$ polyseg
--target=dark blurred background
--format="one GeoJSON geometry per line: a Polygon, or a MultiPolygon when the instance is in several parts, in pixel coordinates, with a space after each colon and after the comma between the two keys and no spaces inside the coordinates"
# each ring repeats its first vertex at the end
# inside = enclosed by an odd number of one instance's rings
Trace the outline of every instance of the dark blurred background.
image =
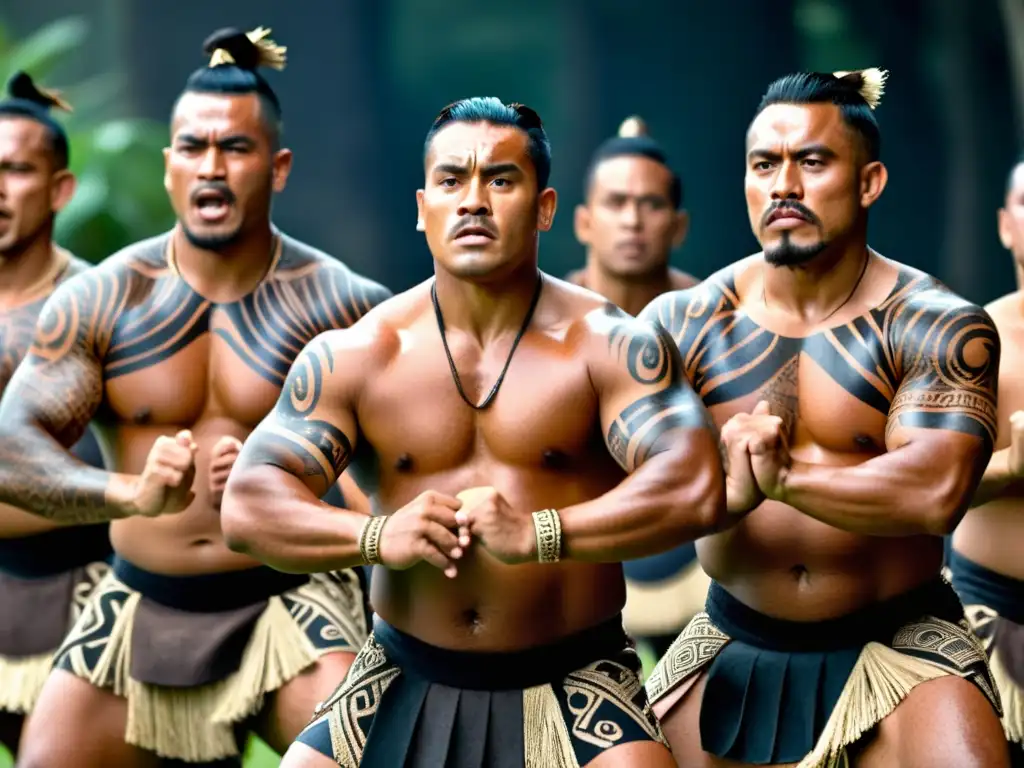
{"type": "Polygon", "coordinates": [[[161,157],[170,107],[191,70],[205,63],[200,43],[214,28],[269,26],[277,42],[288,47],[289,68],[268,74],[284,105],[286,140],[296,153],[295,173],[275,209],[278,225],[398,291],[429,276],[432,262],[415,224],[414,192],[422,180],[421,141],[434,115],[445,104],[468,95],[493,95],[530,104],[543,116],[554,147],[552,183],[562,196],[553,231],[542,239],[542,267],[560,276],[584,258],[572,235],[572,209],[581,197],[581,177],[591,151],[629,114],[641,114],[684,178],[692,233],[674,263],[701,277],[757,249],[746,219],[742,190],[744,131],[768,81],[790,71],[887,67],[891,77],[879,113],[890,184],[872,218],[871,243],[885,255],[932,272],[972,300],[984,302],[1013,288],[1012,264],[997,240],[995,224],[1007,173],[1020,148],[1024,99],[1024,0],[788,0],[697,3],[677,0],[523,0],[483,3],[466,0],[178,0],[172,4],[138,0],[0,0],[0,75],[24,64],[48,86],[62,87],[78,108],[71,122],[76,169],[83,179],[80,194],[61,222],[60,239],[95,261],[127,242],[159,231],[171,223],[161,184],[161,157]]]}

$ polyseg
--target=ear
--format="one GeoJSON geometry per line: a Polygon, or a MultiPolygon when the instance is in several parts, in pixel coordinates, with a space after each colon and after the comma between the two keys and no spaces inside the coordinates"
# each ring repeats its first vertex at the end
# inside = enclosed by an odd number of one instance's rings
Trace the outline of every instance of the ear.
{"type": "Polygon", "coordinates": [[[416,231],[423,232],[425,231],[425,223],[424,206],[423,206],[425,191],[422,189],[417,189],[416,194],[417,214],[416,231]]]}
{"type": "Polygon", "coordinates": [[[56,172],[53,176],[51,183],[51,209],[55,214],[61,211],[71,199],[74,194],[76,187],[76,180],[74,175],[67,169],[56,172]]]}
{"type": "Polygon", "coordinates": [[[888,173],[884,164],[879,161],[874,161],[865,165],[860,172],[860,206],[866,209],[871,207],[881,195],[887,185],[888,173]]]}
{"type": "Polygon", "coordinates": [[[166,191],[170,195],[171,187],[169,165],[170,161],[171,149],[167,147],[162,150],[165,166],[165,170],[163,183],[166,191]]]}
{"type": "Polygon", "coordinates": [[[1012,222],[1008,211],[1004,208],[998,209],[998,230],[1000,241],[1005,249],[1011,250],[1013,246],[1013,241],[1012,222]]]}
{"type": "Polygon", "coordinates": [[[574,233],[577,240],[582,246],[590,246],[591,213],[588,207],[583,204],[578,204],[574,210],[574,233]]]}
{"type": "Polygon", "coordinates": [[[538,203],[538,212],[537,229],[544,232],[549,231],[552,226],[557,206],[557,193],[554,188],[549,187],[540,192],[538,203]]]}
{"type": "Polygon", "coordinates": [[[688,234],[690,223],[690,218],[687,210],[680,210],[674,214],[673,230],[671,243],[673,249],[680,247],[685,241],[688,234]]]}
{"type": "Polygon", "coordinates": [[[275,154],[273,158],[273,192],[280,193],[284,191],[293,165],[293,152],[289,149],[280,149],[275,154]]]}

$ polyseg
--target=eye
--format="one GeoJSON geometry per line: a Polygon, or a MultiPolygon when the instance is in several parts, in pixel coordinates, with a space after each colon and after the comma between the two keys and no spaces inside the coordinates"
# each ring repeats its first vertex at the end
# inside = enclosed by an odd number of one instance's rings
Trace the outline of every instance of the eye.
{"type": "Polygon", "coordinates": [[[769,170],[771,167],[771,162],[763,160],[754,163],[754,170],[761,171],[769,170]]]}
{"type": "Polygon", "coordinates": [[[803,165],[806,167],[811,167],[813,168],[822,166],[824,164],[821,160],[813,158],[805,158],[803,161],[803,165]]]}
{"type": "Polygon", "coordinates": [[[504,188],[505,187],[510,186],[510,180],[503,178],[494,178],[491,183],[495,186],[504,188]]]}
{"type": "Polygon", "coordinates": [[[457,180],[453,177],[446,177],[439,182],[439,185],[443,187],[450,188],[454,187],[457,183],[457,180]]]}

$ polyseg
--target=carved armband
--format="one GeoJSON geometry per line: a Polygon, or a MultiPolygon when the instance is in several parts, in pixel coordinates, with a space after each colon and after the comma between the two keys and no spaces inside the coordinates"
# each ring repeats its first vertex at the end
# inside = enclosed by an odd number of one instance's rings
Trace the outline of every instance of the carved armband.
{"type": "Polygon", "coordinates": [[[558,512],[554,509],[546,509],[532,513],[535,530],[537,549],[537,558],[539,563],[554,563],[560,560],[562,552],[562,536],[560,518],[558,512]]]}
{"type": "Polygon", "coordinates": [[[383,565],[380,556],[380,540],[384,526],[388,520],[388,516],[370,516],[364,523],[360,532],[359,545],[360,553],[365,563],[369,565],[383,565]]]}

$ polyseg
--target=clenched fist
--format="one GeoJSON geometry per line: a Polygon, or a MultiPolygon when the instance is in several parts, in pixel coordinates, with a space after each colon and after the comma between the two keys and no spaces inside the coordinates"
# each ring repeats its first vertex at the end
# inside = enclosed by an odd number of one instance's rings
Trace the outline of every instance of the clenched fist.
{"type": "Polygon", "coordinates": [[[224,436],[215,444],[211,456],[209,483],[210,496],[213,507],[219,511],[224,491],[231,470],[242,448],[242,442],[233,436],[224,436]]]}
{"type": "Polygon", "coordinates": [[[379,556],[382,564],[389,569],[406,570],[423,560],[443,570],[446,576],[453,579],[457,574],[456,561],[462,557],[464,547],[469,545],[468,536],[461,539],[456,533],[458,525],[454,516],[462,504],[459,500],[434,491],[426,491],[390,516],[382,531],[379,546],[379,556]]]}
{"type": "MultiPolygon", "coordinates": [[[[742,456],[741,445],[745,445],[750,467],[761,493],[769,499],[782,500],[785,478],[791,463],[787,438],[782,419],[771,414],[769,404],[765,401],[760,401],[751,414],[738,413],[722,427],[721,438],[728,452],[730,465],[735,461],[734,456],[742,456]]],[[[730,466],[730,476],[743,477],[743,464],[737,470],[730,466]]]]}
{"type": "Polygon", "coordinates": [[[493,487],[466,489],[457,496],[464,504],[454,517],[461,528],[468,528],[469,534],[474,538],[497,559],[507,564],[518,564],[537,560],[536,535],[532,514],[513,509],[506,499],[493,487]]]}
{"type": "Polygon", "coordinates": [[[195,457],[197,446],[193,441],[191,432],[183,429],[173,438],[162,436],[157,439],[151,449],[141,476],[137,481],[133,507],[137,515],[150,517],[181,512],[189,506],[195,495],[191,490],[195,474],[195,457]]]}

